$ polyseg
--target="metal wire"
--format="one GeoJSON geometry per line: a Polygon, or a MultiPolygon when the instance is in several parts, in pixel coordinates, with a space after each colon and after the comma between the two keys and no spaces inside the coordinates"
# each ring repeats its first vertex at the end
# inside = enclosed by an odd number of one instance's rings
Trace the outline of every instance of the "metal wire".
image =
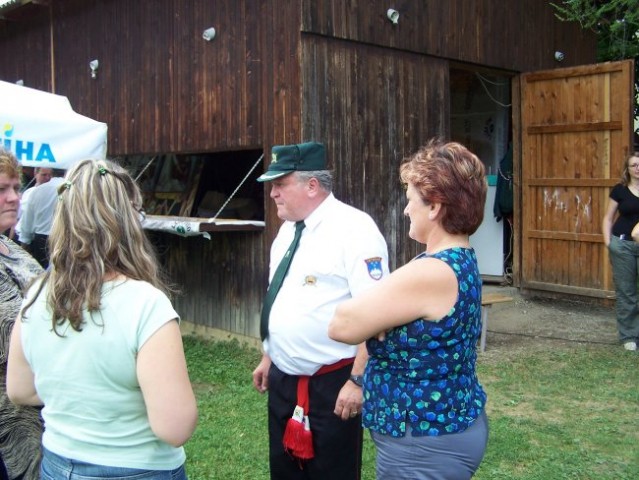
{"type": "Polygon", "coordinates": [[[239,184],[224,203],[211,220],[211,221],[215,221],[215,220],[221,213],[248,178],[256,167],[262,161],[264,154],[262,154],[251,168],[249,171],[239,184]]]}

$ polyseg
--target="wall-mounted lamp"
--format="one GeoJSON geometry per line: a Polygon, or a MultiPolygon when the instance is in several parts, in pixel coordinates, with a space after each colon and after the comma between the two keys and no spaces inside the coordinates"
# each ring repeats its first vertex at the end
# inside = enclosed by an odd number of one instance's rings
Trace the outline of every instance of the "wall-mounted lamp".
{"type": "Polygon", "coordinates": [[[554,55],[554,59],[558,62],[564,61],[565,55],[563,52],[559,51],[555,51],[554,55]]]}
{"type": "Polygon", "coordinates": [[[214,39],[216,35],[216,31],[215,28],[211,27],[203,31],[202,36],[203,40],[210,41],[214,39]]]}
{"type": "Polygon", "coordinates": [[[99,60],[95,59],[91,61],[90,60],[89,65],[91,73],[91,78],[93,79],[97,78],[97,71],[99,67],[99,60]]]}
{"type": "Polygon", "coordinates": [[[399,17],[399,13],[396,9],[389,8],[387,11],[387,17],[393,24],[397,24],[398,22],[399,17]]]}

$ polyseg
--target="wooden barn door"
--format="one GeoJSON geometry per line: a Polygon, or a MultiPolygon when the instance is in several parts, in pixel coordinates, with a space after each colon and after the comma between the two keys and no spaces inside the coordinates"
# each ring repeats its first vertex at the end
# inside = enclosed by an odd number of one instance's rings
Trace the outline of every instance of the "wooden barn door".
{"type": "Polygon", "coordinates": [[[633,61],[623,61],[522,74],[521,79],[521,202],[519,216],[521,220],[521,288],[610,299],[614,293],[607,250],[604,246],[601,225],[611,187],[619,181],[622,164],[632,145],[633,61]]]}

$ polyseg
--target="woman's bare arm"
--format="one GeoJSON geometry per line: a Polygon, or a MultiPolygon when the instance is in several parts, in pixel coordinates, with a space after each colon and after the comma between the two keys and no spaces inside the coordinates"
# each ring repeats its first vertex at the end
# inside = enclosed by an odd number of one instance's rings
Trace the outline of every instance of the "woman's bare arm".
{"type": "Polygon", "coordinates": [[[29,364],[26,359],[22,345],[21,332],[21,327],[22,321],[20,315],[15,321],[11,336],[8,360],[6,384],[7,395],[12,402],[17,405],[25,405],[38,406],[43,404],[36,391],[34,375],[29,364]]]}
{"type": "Polygon", "coordinates": [[[197,408],[196,401],[189,378],[187,368],[179,326],[177,321],[170,321],[163,326],[146,341],[139,351],[137,361],[137,376],[146,405],[149,421],[153,432],[161,439],[167,443],[176,447],[184,444],[191,436],[196,427],[197,419],[197,408]]]}
{"type": "Polygon", "coordinates": [[[458,287],[456,277],[450,266],[440,260],[433,258],[423,258],[409,263],[395,271],[375,286],[362,294],[339,305],[329,326],[329,335],[332,339],[351,344],[357,344],[379,334],[385,330],[405,324],[421,317],[436,321],[444,317],[454,305],[457,299],[458,287]]]}

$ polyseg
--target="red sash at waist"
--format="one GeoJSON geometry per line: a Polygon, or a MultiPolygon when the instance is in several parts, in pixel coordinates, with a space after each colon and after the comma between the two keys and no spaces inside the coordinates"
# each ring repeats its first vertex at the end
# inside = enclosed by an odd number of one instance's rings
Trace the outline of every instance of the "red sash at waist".
{"type": "MultiPolygon", "coordinates": [[[[297,387],[297,405],[293,413],[292,418],[288,420],[284,434],[283,443],[285,448],[292,456],[300,461],[308,460],[314,457],[314,450],[312,442],[312,437],[308,417],[310,408],[309,393],[309,383],[311,376],[299,376],[297,387]]],[[[312,376],[317,376],[333,372],[345,367],[354,363],[355,357],[343,359],[335,363],[323,366],[315,372],[312,376]]]]}

